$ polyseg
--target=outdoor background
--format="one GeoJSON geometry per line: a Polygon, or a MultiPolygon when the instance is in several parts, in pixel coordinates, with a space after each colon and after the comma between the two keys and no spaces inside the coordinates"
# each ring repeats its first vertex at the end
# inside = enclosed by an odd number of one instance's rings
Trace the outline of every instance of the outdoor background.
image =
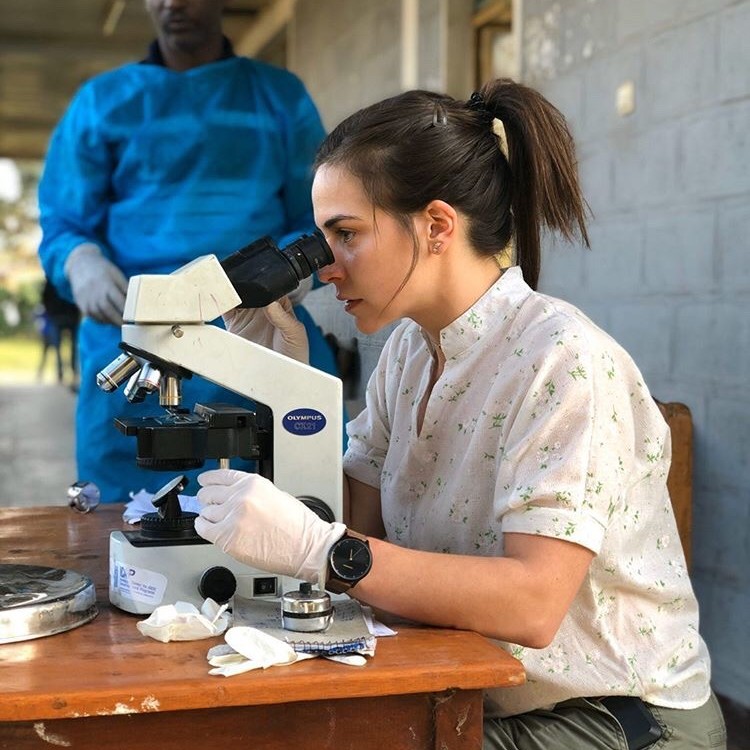
{"type": "MultiPolygon", "coordinates": [[[[300,0],[290,3],[284,25],[262,54],[296,72],[307,83],[328,128],[359,107],[407,88],[431,88],[466,99],[479,81],[505,74],[539,88],[567,116],[577,141],[584,189],[592,210],[592,250],[547,244],[540,289],[577,304],[632,352],[653,394],[662,401],[681,401],[691,408],[695,429],[694,466],[693,580],[702,610],[701,630],[713,655],[713,684],[738,728],[733,747],[749,747],[750,669],[750,461],[750,247],[750,164],[748,141],[750,130],[750,0],[516,0],[504,2],[461,0],[300,0]]],[[[40,352],[33,311],[41,278],[37,262],[36,187],[41,162],[0,159],[0,459],[0,506],[29,502],[64,502],[64,488],[73,478],[71,417],[75,395],[67,381],[59,386],[50,364],[38,380],[40,352]]],[[[350,404],[350,414],[360,406],[362,389],[388,332],[361,338],[327,288],[308,296],[308,306],[322,326],[349,345],[356,337],[363,363],[359,387],[350,404]]]]}

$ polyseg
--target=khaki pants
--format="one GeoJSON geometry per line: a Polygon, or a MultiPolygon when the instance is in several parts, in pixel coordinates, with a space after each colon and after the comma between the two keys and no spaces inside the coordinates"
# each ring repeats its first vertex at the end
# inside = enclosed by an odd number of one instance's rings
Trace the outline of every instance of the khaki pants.
{"type": "MultiPolygon", "coordinates": [[[[625,736],[617,720],[598,700],[581,698],[562,702],[550,711],[540,710],[503,719],[487,719],[484,723],[484,750],[629,750],[625,736]]],[[[651,746],[652,750],[693,750],[726,749],[726,729],[718,702],[713,694],[705,704],[697,709],[687,710],[670,709],[649,705],[649,709],[663,729],[663,736],[651,746]]]]}

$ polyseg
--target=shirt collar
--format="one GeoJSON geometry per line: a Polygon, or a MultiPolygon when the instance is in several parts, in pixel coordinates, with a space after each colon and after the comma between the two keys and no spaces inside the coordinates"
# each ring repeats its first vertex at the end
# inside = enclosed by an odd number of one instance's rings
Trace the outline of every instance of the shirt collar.
{"type": "MultiPolygon", "coordinates": [[[[532,291],[524,281],[520,267],[515,266],[507,269],[499,279],[467,310],[440,332],[440,344],[447,361],[458,357],[503,322],[513,317],[515,309],[532,291]]],[[[422,331],[429,348],[433,347],[426,333],[422,331]]]]}
{"type": "MultiPolygon", "coordinates": [[[[146,58],[140,61],[140,64],[148,64],[157,65],[162,67],[166,67],[166,65],[157,40],[153,40],[149,46],[146,58]]],[[[232,58],[236,56],[230,40],[224,35],[221,55],[216,61],[232,58]]]]}

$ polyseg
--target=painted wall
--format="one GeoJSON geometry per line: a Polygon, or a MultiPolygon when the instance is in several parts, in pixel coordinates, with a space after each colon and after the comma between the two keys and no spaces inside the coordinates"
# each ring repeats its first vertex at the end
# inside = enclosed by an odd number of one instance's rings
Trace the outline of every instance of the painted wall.
{"type": "MultiPolygon", "coordinates": [[[[288,36],[289,67],[303,79],[319,107],[324,123],[329,130],[345,117],[360,108],[407,89],[422,88],[448,91],[458,96],[468,96],[471,90],[471,0],[299,0],[288,36]],[[446,50],[455,52],[450,60],[446,50]]],[[[336,299],[333,288],[322,288],[307,296],[306,305],[325,332],[331,332],[347,347],[357,346],[361,360],[361,374],[356,396],[347,402],[350,417],[356,415],[363,406],[364,388],[392,326],[373,336],[362,336],[336,299]]]]}
{"type": "Polygon", "coordinates": [[[747,572],[750,567],[750,297],[750,67],[746,41],[750,35],[750,2],[722,0],[524,0],[522,23],[522,74],[524,81],[540,89],[562,110],[575,130],[584,189],[594,215],[591,225],[592,251],[551,246],[544,259],[541,289],[576,303],[624,345],[636,359],[653,394],[661,400],[685,402],[692,410],[695,432],[693,566],[692,576],[702,609],[701,630],[712,652],[714,688],[744,706],[750,705],[750,590],[747,572]],[[618,88],[632,82],[635,109],[622,116],[616,106],[618,88]]]}
{"type": "MultiPolygon", "coordinates": [[[[345,117],[360,108],[400,91],[402,66],[401,53],[402,0],[383,0],[373,3],[362,0],[303,0],[298,3],[288,39],[290,67],[303,79],[317,104],[326,127],[329,131],[345,117]]],[[[350,417],[356,415],[363,406],[363,388],[369,374],[375,366],[381,349],[391,328],[371,337],[362,337],[335,297],[335,290],[331,287],[319,289],[308,295],[305,304],[325,331],[333,333],[344,347],[358,347],[361,363],[361,375],[356,396],[347,402],[350,417]]]]}
{"type": "MultiPolygon", "coordinates": [[[[750,30],[750,0],[523,0],[514,4],[522,53],[521,78],[547,95],[566,114],[578,142],[582,183],[593,212],[591,252],[565,246],[547,248],[540,288],[576,303],[631,351],[655,397],[685,402],[692,410],[695,430],[693,580],[702,608],[702,631],[712,652],[714,689],[744,706],[750,706],[750,590],[747,583],[750,566],[750,282],[750,61],[746,51],[750,30]],[[618,88],[631,82],[635,110],[622,116],[616,106],[618,88]]],[[[417,84],[465,97],[471,90],[470,0],[300,0],[290,46],[292,66],[309,85],[329,127],[358,107],[417,84]]],[[[346,343],[357,333],[328,289],[308,296],[309,305],[319,322],[346,343]]],[[[360,339],[364,382],[375,363],[387,331],[377,337],[360,339]]],[[[360,401],[349,404],[355,414],[360,401]]]]}

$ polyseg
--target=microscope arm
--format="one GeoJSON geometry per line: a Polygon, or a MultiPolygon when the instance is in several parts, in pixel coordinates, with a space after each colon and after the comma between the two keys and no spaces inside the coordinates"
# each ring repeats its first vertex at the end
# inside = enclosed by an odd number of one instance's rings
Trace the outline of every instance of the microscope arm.
{"type": "Polygon", "coordinates": [[[342,385],[339,379],[232,334],[216,326],[199,323],[124,324],[122,328],[123,344],[189,371],[225,388],[270,407],[273,415],[274,484],[291,494],[312,496],[324,500],[340,518],[342,503],[341,437],[343,432],[342,385]]]}
{"type": "Polygon", "coordinates": [[[273,481],[279,488],[296,496],[312,496],[326,502],[340,520],[342,512],[342,444],[343,424],[342,385],[339,379],[239,337],[208,323],[241,304],[242,300],[216,256],[208,255],[197,258],[168,275],[142,275],[131,278],[125,305],[122,338],[124,347],[184,369],[270,408],[273,415],[273,481]]]}

